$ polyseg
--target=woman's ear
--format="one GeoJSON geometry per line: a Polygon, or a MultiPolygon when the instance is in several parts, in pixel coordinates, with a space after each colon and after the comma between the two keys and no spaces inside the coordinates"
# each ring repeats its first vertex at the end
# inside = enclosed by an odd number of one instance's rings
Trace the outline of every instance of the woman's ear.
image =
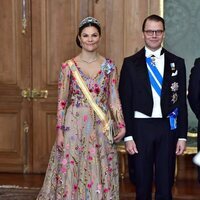
{"type": "Polygon", "coordinates": [[[79,35],[78,34],[78,39],[80,43],[81,47],[82,46],[81,39],[79,35]]]}

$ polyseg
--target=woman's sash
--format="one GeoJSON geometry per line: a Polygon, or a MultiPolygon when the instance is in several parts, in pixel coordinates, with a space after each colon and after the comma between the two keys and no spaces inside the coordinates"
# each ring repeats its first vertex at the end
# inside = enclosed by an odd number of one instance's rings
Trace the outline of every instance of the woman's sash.
{"type": "Polygon", "coordinates": [[[90,92],[87,87],[86,83],[85,82],[82,78],[76,66],[72,60],[70,60],[69,59],[68,64],[77,83],[81,89],[87,100],[90,105],[100,119],[103,123],[103,131],[105,135],[106,135],[108,139],[111,144],[113,143],[113,135],[115,131],[113,126],[113,122],[112,119],[108,119],[107,116],[102,110],[96,103],[93,98],[90,92]]]}

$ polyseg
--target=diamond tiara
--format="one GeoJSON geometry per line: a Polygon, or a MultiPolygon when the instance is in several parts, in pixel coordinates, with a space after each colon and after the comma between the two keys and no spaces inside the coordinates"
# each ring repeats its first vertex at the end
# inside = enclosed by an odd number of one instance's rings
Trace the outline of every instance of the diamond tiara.
{"type": "Polygon", "coordinates": [[[88,17],[84,19],[80,22],[79,28],[80,28],[86,24],[91,23],[98,25],[100,28],[100,24],[98,20],[92,17],[88,17]]]}

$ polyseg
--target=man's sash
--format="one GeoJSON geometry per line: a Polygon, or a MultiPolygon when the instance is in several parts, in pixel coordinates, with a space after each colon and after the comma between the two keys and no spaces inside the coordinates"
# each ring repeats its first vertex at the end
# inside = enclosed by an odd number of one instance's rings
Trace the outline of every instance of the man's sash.
{"type": "Polygon", "coordinates": [[[162,75],[160,73],[156,67],[154,61],[153,63],[152,57],[148,57],[147,59],[146,57],[146,60],[148,71],[150,82],[152,86],[158,95],[161,96],[162,85],[163,79],[162,75]]]}

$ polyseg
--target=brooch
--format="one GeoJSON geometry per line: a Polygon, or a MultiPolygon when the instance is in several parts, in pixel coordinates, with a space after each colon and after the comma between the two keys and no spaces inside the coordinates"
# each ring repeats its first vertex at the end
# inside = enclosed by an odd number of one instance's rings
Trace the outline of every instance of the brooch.
{"type": "Polygon", "coordinates": [[[111,73],[113,71],[114,67],[115,67],[113,63],[106,63],[103,67],[103,69],[107,75],[111,73]]]}
{"type": "Polygon", "coordinates": [[[171,91],[173,92],[177,92],[179,87],[178,83],[176,82],[175,82],[171,84],[171,91]]]}

